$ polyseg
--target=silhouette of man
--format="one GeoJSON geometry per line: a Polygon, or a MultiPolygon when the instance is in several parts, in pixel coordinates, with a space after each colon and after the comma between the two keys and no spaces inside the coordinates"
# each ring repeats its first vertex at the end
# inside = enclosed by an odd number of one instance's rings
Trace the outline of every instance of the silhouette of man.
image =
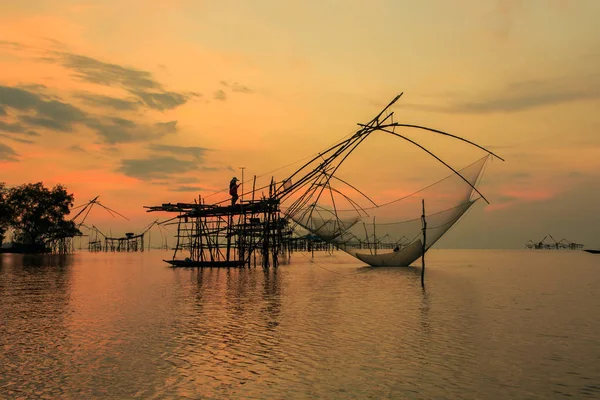
{"type": "Polygon", "coordinates": [[[230,182],[229,189],[229,193],[232,197],[232,203],[230,204],[234,205],[237,201],[238,197],[237,191],[240,184],[237,183],[238,181],[237,177],[233,177],[231,181],[230,182]]]}

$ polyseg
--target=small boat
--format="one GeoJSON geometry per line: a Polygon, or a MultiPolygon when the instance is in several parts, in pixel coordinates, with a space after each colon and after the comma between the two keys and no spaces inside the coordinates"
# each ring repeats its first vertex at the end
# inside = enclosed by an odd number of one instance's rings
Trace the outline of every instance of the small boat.
{"type": "Polygon", "coordinates": [[[600,250],[598,249],[584,249],[584,251],[592,254],[600,254],[600,250]]]}
{"type": "Polygon", "coordinates": [[[173,267],[181,267],[204,268],[228,268],[232,267],[234,268],[243,267],[245,263],[239,260],[227,261],[194,261],[188,258],[182,260],[162,260],[168,263],[173,267]]]}

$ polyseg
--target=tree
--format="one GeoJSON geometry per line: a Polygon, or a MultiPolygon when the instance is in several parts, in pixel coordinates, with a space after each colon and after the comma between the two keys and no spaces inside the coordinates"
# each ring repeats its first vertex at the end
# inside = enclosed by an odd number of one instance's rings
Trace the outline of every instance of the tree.
{"type": "Polygon", "coordinates": [[[11,214],[10,209],[8,205],[7,199],[8,191],[3,182],[0,182],[0,244],[2,244],[4,239],[5,234],[10,225],[11,219],[11,214]]]}
{"type": "Polygon", "coordinates": [[[6,194],[6,203],[11,214],[10,225],[14,232],[14,241],[30,245],[43,246],[51,241],[81,234],[74,222],[65,219],[73,205],[74,198],[73,194],[68,194],[65,187],[57,185],[51,190],[43,186],[42,182],[31,184],[25,184],[9,189],[6,194]]]}

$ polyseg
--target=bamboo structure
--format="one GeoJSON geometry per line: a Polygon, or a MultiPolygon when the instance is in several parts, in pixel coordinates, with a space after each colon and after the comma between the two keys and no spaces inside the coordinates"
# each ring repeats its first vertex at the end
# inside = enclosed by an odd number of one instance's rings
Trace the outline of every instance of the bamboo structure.
{"type": "Polygon", "coordinates": [[[203,204],[200,198],[197,203],[169,203],[158,206],[146,206],[148,212],[155,212],[159,211],[177,213],[176,217],[170,219],[168,223],[177,225],[176,243],[172,260],[164,260],[176,267],[231,267],[256,266],[259,262],[263,267],[278,266],[281,253],[287,249],[288,239],[291,234],[287,228],[287,220],[281,217],[279,200],[272,196],[275,184],[271,182],[269,196],[256,200],[253,191],[251,200],[244,200],[237,204],[230,205],[214,204],[203,204]]]}
{"type": "Polygon", "coordinates": [[[69,254],[74,252],[74,237],[60,237],[62,238],[57,238],[48,242],[47,247],[48,251],[53,254],[69,254]]]}
{"type": "Polygon", "coordinates": [[[91,227],[81,224],[84,227],[91,231],[89,236],[88,245],[88,252],[143,252],[145,249],[145,237],[152,227],[158,224],[158,219],[147,226],[139,235],[132,232],[125,233],[125,236],[117,237],[108,236],[103,233],[96,227],[92,225],[91,227]]]}
{"type": "Polygon", "coordinates": [[[91,252],[98,252],[102,251],[102,242],[99,240],[90,240],[88,243],[88,251],[91,252]]]}
{"type": "Polygon", "coordinates": [[[557,241],[549,234],[541,240],[537,242],[530,240],[525,244],[525,248],[540,250],[581,250],[585,247],[583,244],[572,242],[564,238],[559,241],[557,241]]]}
{"type": "Polygon", "coordinates": [[[144,252],[144,240],[145,232],[137,235],[130,232],[126,233],[124,237],[105,237],[105,247],[104,245],[105,252],[111,251],[112,252],[144,252]]]}
{"type": "Polygon", "coordinates": [[[99,252],[103,251],[103,244],[102,239],[107,237],[95,226],[93,224],[91,227],[84,224],[80,224],[80,226],[85,228],[90,231],[88,235],[81,235],[84,236],[88,236],[88,252],[99,252]]]}
{"type": "MultiPolygon", "coordinates": [[[[367,124],[359,124],[358,131],[311,157],[286,178],[278,182],[273,181],[260,190],[268,187],[268,196],[255,200],[256,176],[249,201],[242,192],[241,201],[237,203],[237,178],[232,179],[230,185],[231,205],[222,203],[206,204],[199,199],[193,203],[168,203],[157,206],[145,206],[148,212],[169,212],[178,214],[164,223],[177,225],[176,244],[172,260],[164,260],[174,266],[222,267],[240,267],[257,263],[257,257],[264,266],[277,265],[280,253],[302,242],[291,238],[290,226],[292,224],[364,261],[354,249],[356,245],[360,248],[366,245],[370,252],[369,265],[380,266],[388,251],[377,254],[378,249],[389,248],[394,249],[409,248],[396,263],[411,263],[408,258],[426,251],[479,199],[487,200],[476,187],[485,164],[492,156],[504,160],[492,152],[466,139],[442,131],[421,126],[394,122],[391,108],[403,94],[399,94],[367,124]],[[347,158],[373,133],[379,130],[416,146],[445,166],[461,185],[454,197],[458,201],[442,209],[433,208],[426,222],[432,222],[430,230],[423,239],[427,239],[417,251],[412,250],[418,240],[411,229],[388,233],[391,223],[375,221],[375,212],[389,205],[396,206],[396,202],[410,198],[416,193],[379,205],[364,193],[338,176],[338,171],[347,158]],[[461,141],[486,152],[486,156],[464,168],[458,170],[415,141],[394,130],[398,128],[420,129],[461,141]],[[349,231],[370,216],[373,212],[373,228],[364,223],[365,237],[361,239],[359,233],[349,231]],[[460,171],[469,172],[465,177],[460,171]]],[[[418,214],[408,219],[394,222],[394,226],[418,220],[418,214]]],[[[442,189],[447,182],[447,177],[422,190],[426,190],[438,184],[442,189]]],[[[314,240],[304,240],[313,249],[314,240]]],[[[245,167],[240,167],[243,175],[245,167]]]]}

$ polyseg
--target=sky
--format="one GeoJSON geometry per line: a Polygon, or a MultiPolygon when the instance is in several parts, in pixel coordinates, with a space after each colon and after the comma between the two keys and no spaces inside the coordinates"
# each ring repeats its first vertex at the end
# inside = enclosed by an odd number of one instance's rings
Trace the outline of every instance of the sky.
{"type": "MultiPolygon", "coordinates": [[[[41,181],[46,185],[64,184],[80,206],[98,195],[100,202],[130,219],[114,217],[97,207],[85,221],[114,236],[139,231],[153,221],[170,215],[145,212],[144,206],[193,201],[200,196],[207,202],[223,200],[230,179],[234,175],[251,185],[253,176],[282,181],[293,166],[356,130],[358,123],[367,122],[398,93],[405,93],[394,108],[395,120],[444,130],[485,146],[507,161],[494,160],[487,168],[480,188],[491,204],[478,203],[436,246],[454,248],[522,248],[528,240],[538,241],[548,234],[594,247],[600,247],[600,113],[600,24],[600,2],[593,0],[434,0],[422,1],[386,0],[252,1],[124,0],[116,1],[27,0],[0,3],[0,179],[9,186],[41,181]]],[[[349,163],[343,177],[381,200],[394,194],[385,188],[420,188],[446,175],[448,171],[407,144],[376,139],[349,163]]],[[[410,134],[458,169],[484,155],[477,149],[421,132],[410,134]]]]}

